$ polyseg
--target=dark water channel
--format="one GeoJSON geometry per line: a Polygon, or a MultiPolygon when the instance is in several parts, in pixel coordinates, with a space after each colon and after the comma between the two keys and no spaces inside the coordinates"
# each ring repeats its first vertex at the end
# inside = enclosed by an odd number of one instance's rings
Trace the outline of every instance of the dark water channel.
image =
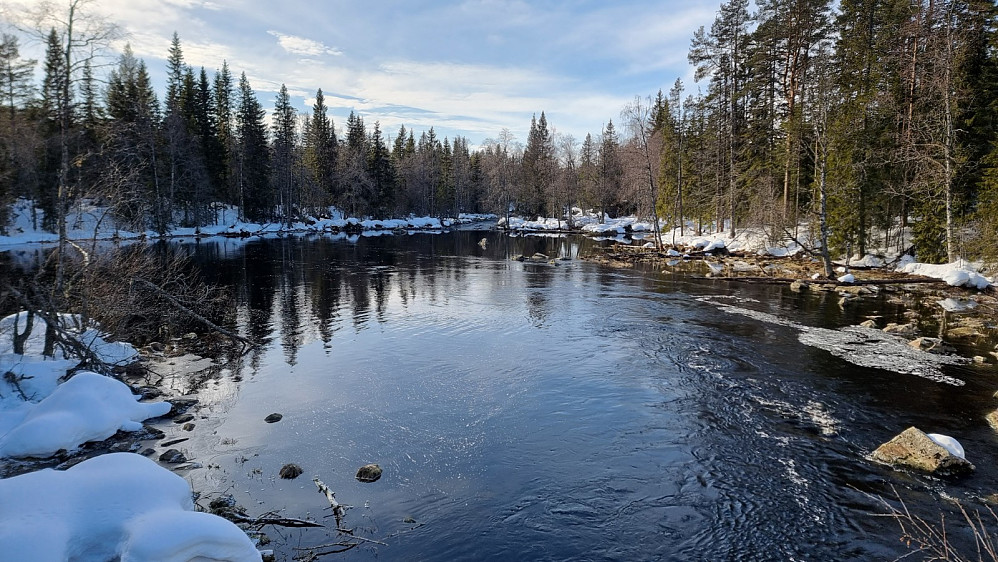
{"type": "MultiPolygon", "coordinates": [[[[976,505],[973,498],[998,491],[996,437],[983,421],[998,381],[990,367],[946,367],[946,374],[967,382],[959,387],[877,369],[863,368],[799,342],[791,328],[723,311],[703,298],[777,315],[805,325],[835,328],[860,322],[866,314],[894,318],[903,311],[879,297],[843,310],[837,298],[796,294],[780,286],[727,285],[676,273],[608,269],[574,259],[554,265],[510,261],[515,253],[575,257],[595,242],[574,238],[511,238],[494,232],[465,232],[334,240],[322,237],[188,243],[183,246],[216,281],[229,285],[237,296],[240,330],[267,343],[235,370],[226,371],[202,390],[204,406],[195,432],[169,431],[193,438],[184,446],[205,467],[187,474],[196,488],[232,493],[253,514],[275,509],[290,517],[323,517],[325,501],[310,480],[317,475],[349,506],[346,525],[389,546],[367,543],[339,556],[345,559],[428,560],[892,560],[906,552],[897,527],[870,494],[894,498],[892,487],[921,516],[957,521],[942,494],[976,505]],[[979,471],[962,481],[940,481],[886,469],[863,458],[877,446],[910,425],[959,438],[979,471]],[[364,485],[352,477],[359,466],[373,461],[385,469],[380,482],[364,485]],[[306,474],[294,481],[277,479],[278,468],[290,461],[302,466],[306,474]],[[280,423],[263,423],[271,411],[284,414],[280,423]]],[[[333,532],[288,530],[269,532],[280,557],[291,559],[301,547],[337,541],[333,532]]]]}

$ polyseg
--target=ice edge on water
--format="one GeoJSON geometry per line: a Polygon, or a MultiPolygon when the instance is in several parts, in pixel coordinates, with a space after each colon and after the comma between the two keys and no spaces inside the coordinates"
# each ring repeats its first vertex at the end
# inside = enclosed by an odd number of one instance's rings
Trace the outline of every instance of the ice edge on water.
{"type": "Polygon", "coordinates": [[[957,356],[933,354],[911,347],[903,338],[889,334],[877,329],[860,326],[850,326],[837,330],[807,326],[763,312],[742,308],[719,302],[711,298],[698,298],[703,302],[710,304],[725,312],[749,317],[764,322],[788,327],[799,331],[798,339],[802,344],[824,350],[851,363],[862,367],[877,368],[903,374],[915,375],[933,381],[956,386],[965,386],[964,380],[944,375],[939,367],[943,365],[965,364],[969,360],[957,356]]]}

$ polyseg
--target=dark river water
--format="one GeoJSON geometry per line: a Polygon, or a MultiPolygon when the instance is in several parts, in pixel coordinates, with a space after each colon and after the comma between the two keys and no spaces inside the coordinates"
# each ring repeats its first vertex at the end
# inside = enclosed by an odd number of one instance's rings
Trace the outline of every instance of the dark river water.
{"type": "MultiPolygon", "coordinates": [[[[318,476],[349,509],[344,524],[357,534],[386,544],[367,543],[339,556],[344,559],[431,560],[892,560],[906,553],[897,524],[885,516],[879,495],[896,504],[899,495],[916,514],[937,521],[942,510],[955,542],[966,541],[948,496],[977,508],[977,498],[996,491],[996,437],[983,420],[998,382],[991,367],[944,367],[963,387],[856,365],[799,341],[797,328],[730,312],[717,303],[775,315],[799,324],[836,329],[872,315],[899,320],[902,308],[881,296],[841,309],[837,296],[798,295],[781,286],[733,285],[676,272],[613,270],[575,259],[598,243],[582,238],[509,237],[493,232],[458,231],[453,233],[330,239],[321,237],[207,241],[182,245],[213,280],[230,286],[237,299],[239,330],[265,344],[236,367],[219,372],[201,391],[203,406],[192,434],[168,427],[170,435],[192,437],[182,447],[205,467],[186,473],[196,489],[232,494],[253,515],[274,509],[289,517],[318,517],[334,528],[325,499],[311,482],[318,476]],[[979,470],[968,478],[949,482],[891,470],[866,459],[871,450],[911,425],[959,438],[979,470]],[[377,462],[385,470],[380,482],[365,484],[353,479],[358,466],[377,462]],[[553,265],[516,262],[510,256],[536,253],[573,258],[553,265]],[[276,478],[281,465],[296,462],[306,473],[294,481],[276,478]],[[277,424],[262,421],[271,412],[284,414],[277,424]]],[[[289,560],[304,548],[340,540],[333,531],[267,530],[280,558],[289,560]]]]}

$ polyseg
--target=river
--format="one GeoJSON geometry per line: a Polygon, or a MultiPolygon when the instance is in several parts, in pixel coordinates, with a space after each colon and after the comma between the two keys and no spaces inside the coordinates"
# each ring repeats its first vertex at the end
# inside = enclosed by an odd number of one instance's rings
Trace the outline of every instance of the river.
{"type": "MultiPolygon", "coordinates": [[[[856,364],[799,340],[800,325],[836,330],[875,315],[883,321],[900,319],[904,308],[880,295],[843,308],[835,295],[798,294],[777,285],[736,285],[695,277],[688,271],[614,270],[576,259],[598,242],[583,238],[511,237],[495,232],[460,231],[448,233],[329,238],[321,236],[187,242],[178,246],[202,266],[208,280],[231,287],[241,332],[264,343],[238,365],[213,374],[204,385],[194,432],[167,424],[168,437],[192,437],[180,447],[205,467],[186,473],[196,489],[230,493],[253,515],[274,509],[289,517],[318,517],[335,527],[311,477],[323,480],[349,508],[344,525],[369,541],[338,557],[351,560],[803,560],[894,559],[906,552],[897,523],[885,516],[877,495],[897,503],[896,492],[916,514],[936,521],[942,509],[957,543],[963,540],[944,494],[966,501],[996,491],[995,435],[982,418],[994,405],[995,371],[992,367],[944,366],[940,370],[963,386],[856,364]],[[958,437],[979,469],[969,478],[949,482],[892,470],[867,460],[870,451],[911,425],[958,437]],[[380,463],[385,475],[376,483],[359,483],[353,473],[366,463],[380,463]],[[512,261],[512,255],[539,253],[571,259],[550,264],[512,261]],[[294,481],[276,478],[281,465],[297,462],[306,473],[294,481]],[[730,311],[732,307],[792,322],[773,322],[730,311]],[[263,421],[273,411],[284,415],[278,424],[263,421]]],[[[301,548],[340,540],[333,531],[268,530],[280,558],[291,559],[301,548]]]]}

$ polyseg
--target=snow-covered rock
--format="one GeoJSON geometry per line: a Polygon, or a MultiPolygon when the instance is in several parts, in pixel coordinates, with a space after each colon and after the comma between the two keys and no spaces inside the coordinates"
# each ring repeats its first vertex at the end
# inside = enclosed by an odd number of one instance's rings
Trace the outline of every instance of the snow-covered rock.
{"type": "Polygon", "coordinates": [[[0,557],[7,560],[103,562],[108,560],[180,562],[194,560],[237,562],[260,560],[261,556],[245,533],[229,521],[210,514],[195,512],[189,485],[184,479],[144,457],[130,453],[112,453],[89,459],[65,471],[48,469],[0,480],[0,557]]]}
{"type": "Polygon", "coordinates": [[[837,278],[838,283],[854,283],[855,281],[855,276],[852,274],[847,274],[837,278]]]}

